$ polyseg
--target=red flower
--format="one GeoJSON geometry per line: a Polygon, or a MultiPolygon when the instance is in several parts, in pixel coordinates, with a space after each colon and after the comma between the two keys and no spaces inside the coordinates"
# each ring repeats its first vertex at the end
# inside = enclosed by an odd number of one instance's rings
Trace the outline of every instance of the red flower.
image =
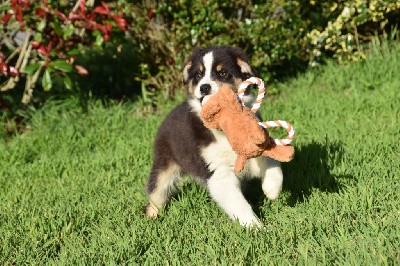
{"type": "Polygon", "coordinates": [[[40,43],[36,41],[32,41],[31,44],[33,49],[35,49],[39,48],[40,44],[40,43]]]}
{"type": "Polygon", "coordinates": [[[35,11],[35,15],[36,15],[40,17],[41,17],[45,16],[46,12],[44,9],[40,8],[36,8],[35,11]]]}
{"type": "Polygon", "coordinates": [[[68,19],[72,21],[78,20],[82,18],[83,17],[75,12],[71,12],[70,14],[69,12],[68,19]]]}
{"type": "Polygon", "coordinates": [[[1,62],[0,65],[0,71],[4,76],[8,76],[8,67],[6,63],[5,62],[1,62]]]}
{"type": "Polygon", "coordinates": [[[103,2],[102,1],[101,6],[97,6],[94,10],[95,13],[104,14],[104,15],[109,14],[110,10],[109,12],[109,8],[107,4],[103,2]]]}
{"type": "Polygon", "coordinates": [[[13,15],[14,14],[7,14],[1,18],[1,21],[6,24],[11,18],[13,15]]]}
{"type": "Polygon", "coordinates": [[[126,25],[127,25],[126,21],[123,17],[119,17],[119,16],[115,14],[111,14],[112,19],[113,18],[117,25],[117,27],[124,31],[126,31],[126,25]]]}
{"type": "Polygon", "coordinates": [[[49,54],[49,52],[44,45],[40,45],[40,46],[37,50],[38,52],[46,56],[50,55],[49,54]]]}
{"type": "Polygon", "coordinates": [[[80,1],[79,5],[80,9],[81,12],[79,13],[83,14],[85,12],[85,8],[86,4],[85,0],[80,0],[80,1]]]}
{"type": "Polygon", "coordinates": [[[67,19],[67,18],[62,12],[58,10],[54,10],[54,12],[58,17],[64,21],[68,20],[67,19]]]}

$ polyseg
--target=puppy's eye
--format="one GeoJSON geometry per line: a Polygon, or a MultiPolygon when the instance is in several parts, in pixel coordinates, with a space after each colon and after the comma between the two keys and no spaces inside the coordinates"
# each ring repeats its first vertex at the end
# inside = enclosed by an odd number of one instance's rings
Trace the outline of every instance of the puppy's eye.
{"type": "Polygon", "coordinates": [[[219,75],[217,76],[223,77],[227,74],[226,73],[224,70],[219,71],[217,74],[219,75]]]}
{"type": "Polygon", "coordinates": [[[202,77],[202,72],[200,71],[198,71],[196,75],[198,76],[196,77],[202,77]]]}

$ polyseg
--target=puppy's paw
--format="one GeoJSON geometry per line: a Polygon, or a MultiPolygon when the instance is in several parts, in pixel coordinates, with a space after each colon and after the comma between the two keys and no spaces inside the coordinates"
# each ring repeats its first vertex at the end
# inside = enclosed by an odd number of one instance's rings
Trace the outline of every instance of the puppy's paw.
{"type": "Polygon", "coordinates": [[[277,199],[282,189],[283,180],[283,176],[282,171],[278,163],[275,167],[271,167],[267,169],[265,175],[264,179],[262,183],[262,189],[264,193],[268,199],[273,200],[277,199]]]}
{"type": "Polygon", "coordinates": [[[236,220],[239,221],[240,225],[246,228],[255,228],[253,229],[261,228],[263,225],[255,215],[254,214],[252,215],[247,215],[249,216],[239,218],[235,217],[236,220]]]}
{"type": "Polygon", "coordinates": [[[146,216],[150,217],[151,218],[157,218],[158,214],[158,209],[155,205],[150,202],[147,204],[146,211],[146,216]]]}
{"type": "Polygon", "coordinates": [[[263,228],[263,224],[257,219],[256,219],[252,221],[251,222],[242,224],[242,226],[246,227],[247,228],[258,230],[262,228],[263,228]]]}
{"type": "Polygon", "coordinates": [[[272,179],[272,178],[262,183],[262,189],[267,198],[271,200],[276,200],[279,196],[280,193],[282,189],[282,180],[277,178],[278,179],[272,179]]]}
{"type": "Polygon", "coordinates": [[[273,200],[277,199],[278,198],[280,193],[282,189],[282,185],[278,183],[279,184],[275,183],[276,184],[263,184],[262,188],[264,193],[268,199],[273,200]]]}

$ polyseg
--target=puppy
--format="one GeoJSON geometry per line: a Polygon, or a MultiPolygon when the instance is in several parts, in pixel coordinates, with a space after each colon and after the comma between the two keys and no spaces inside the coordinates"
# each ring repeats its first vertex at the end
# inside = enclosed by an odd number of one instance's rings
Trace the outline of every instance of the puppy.
{"type": "MultiPolygon", "coordinates": [[[[212,199],[224,210],[231,219],[236,219],[244,226],[258,226],[260,223],[249,204],[243,195],[240,183],[245,177],[260,177],[262,181],[262,188],[266,196],[272,200],[277,198],[282,188],[283,177],[280,163],[270,158],[264,157],[259,157],[248,160],[244,169],[238,176],[233,173],[236,156],[223,132],[215,129],[209,129],[204,126],[199,116],[202,106],[202,100],[207,95],[211,95],[217,92],[222,84],[228,84],[236,93],[242,81],[256,74],[245,55],[240,49],[229,46],[214,46],[206,48],[196,49],[188,59],[183,71],[184,83],[187,89],[188,99],[171,111],[160,126],[154,144],[153,166],[147,184],[147,190],[149,201],[146,210],[147,216],[156,217],[159,209],[165,206],[182,174],[187,174],[202,184],[206,186],[212,199]]],[[[245,102],[249,102],[253,99],[248,91],[245,102]]]]}

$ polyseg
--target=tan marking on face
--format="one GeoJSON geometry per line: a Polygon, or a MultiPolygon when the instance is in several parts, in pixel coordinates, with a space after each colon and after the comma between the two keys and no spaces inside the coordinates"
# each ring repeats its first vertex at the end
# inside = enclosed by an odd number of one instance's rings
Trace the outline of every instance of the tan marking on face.
{"type": "Polygon", "coordinates": [[[204,66],[201,64],[199,67],[199,71],[202,73],[204,70],[204,66]]]}
{"type": "Polygon", "coordinates": [[[186,82],[188,79],[188,71],[191,66],[192,66],[192,62],[191,61],[187,63],[184,68],[183,73],[184,81],[186,82]]]}
{"type": "Polygon", "coordinates": [[[235,92],[237,93],[240,86],[242,82],[242,79],[238,78],[234,78],[234,84],[233,88],[234,92],[235,92]]]}
{"type": "Polygon", "coordinates": [[[242,60],[241,59],[237,59],[237,63],[240,67],[242,73],[246,73],[253,74],[252,70],[249,64],[248,64],[242,60]]]}
{"type": "Polygon", "coordinates": [[[192,80],[191,80],[188,85],[188,92],[193,95],[195,90],[195,86],[194,88],[193,84],[192,80]]]}
{"type": "Polygon", "coordinates": [[[216,66],[216,71],[219,72],[221,71],[223,67],[222,64],[220,64],[216,66]]]}

